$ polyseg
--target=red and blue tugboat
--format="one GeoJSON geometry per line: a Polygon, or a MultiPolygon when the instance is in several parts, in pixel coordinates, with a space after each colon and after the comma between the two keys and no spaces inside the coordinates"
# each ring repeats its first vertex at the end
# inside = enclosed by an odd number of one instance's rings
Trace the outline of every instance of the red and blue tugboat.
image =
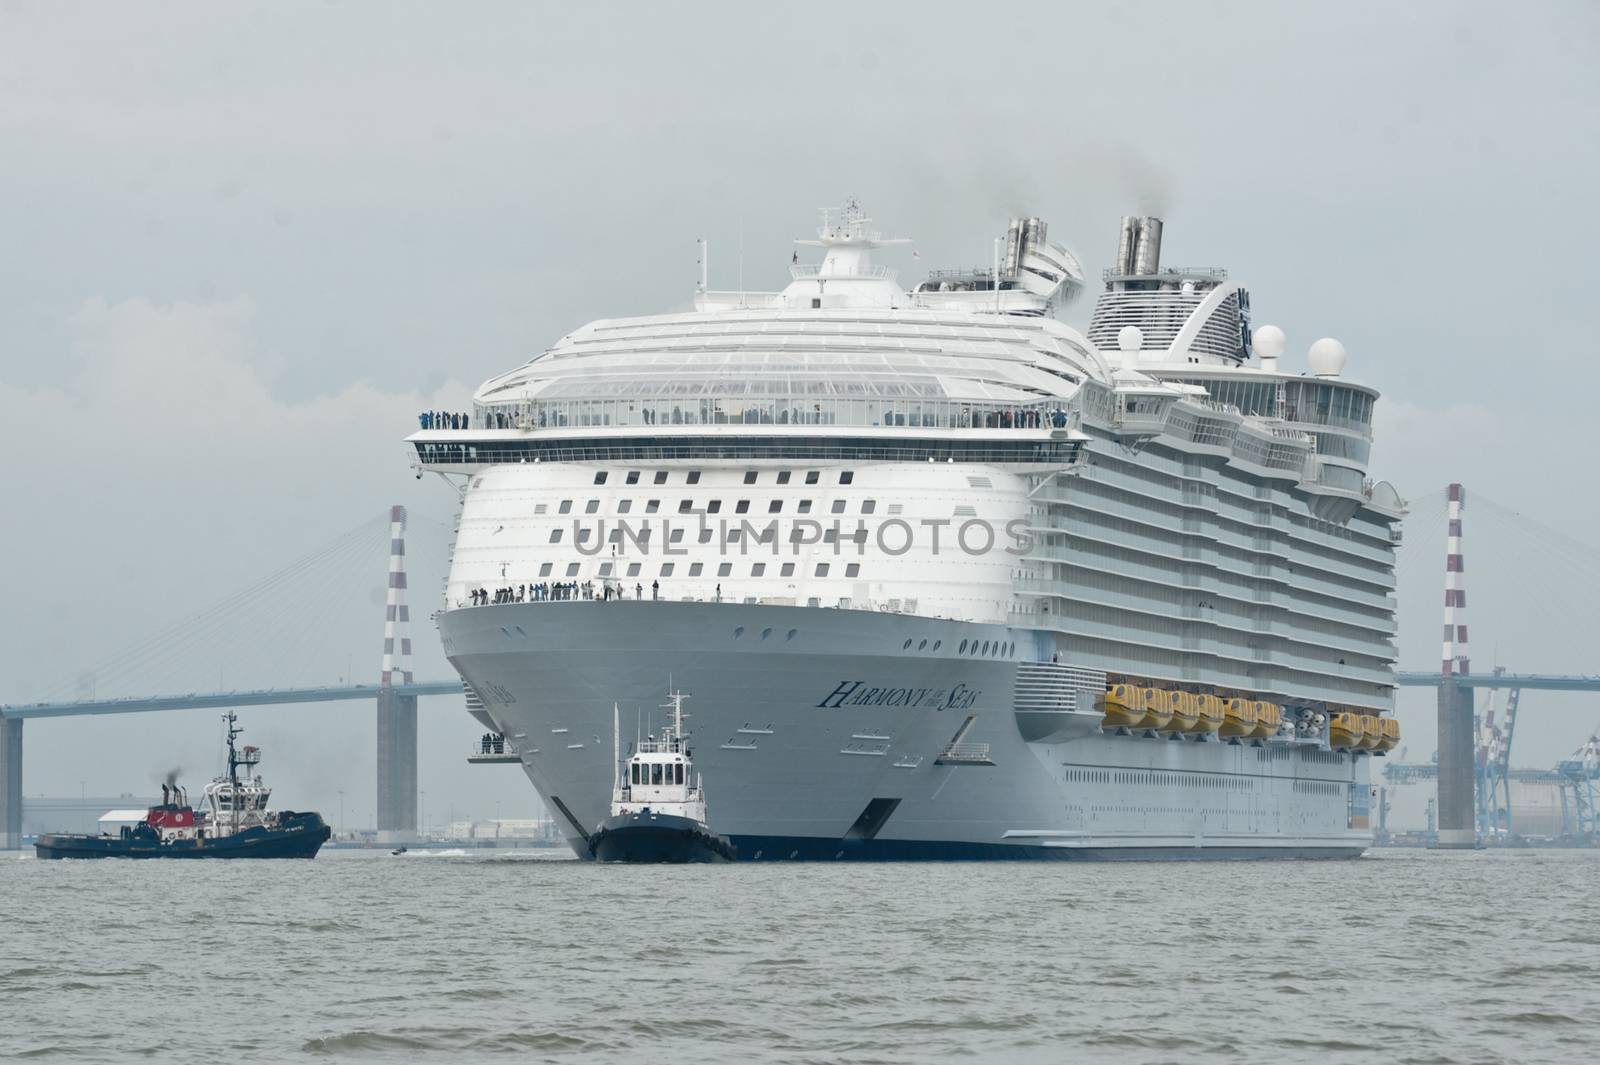
{"type": "Polygon", "coordinates": [[[186,790],[173,782],[163,785],[163,803],[149,808],[145,821],[122,829],[120,835],[40,834],[35,845],[39,859],[124,857],[129,858],[313,858],[332,831],[316,812],[269,811],[267,807],[271,792],[259,775],[249,775],[261,760],[260,748],[253,746],[236,747],[235,740],[242,730],[237,727],[235,714],[224,715],[227,726],[227,772],[207,784],[201,809],[190,807],[186,790]]]}

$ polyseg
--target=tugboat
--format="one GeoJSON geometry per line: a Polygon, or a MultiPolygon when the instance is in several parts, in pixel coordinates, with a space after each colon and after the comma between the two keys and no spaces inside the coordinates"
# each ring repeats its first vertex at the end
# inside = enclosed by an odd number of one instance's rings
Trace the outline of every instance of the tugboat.
{"type": "Polygon", "coordinates": [[[733,861],[737,852],[730,840],[711,831],[706,822],[706,800],[702,782],[695,773],[683,723],[683,692],[670,691],[667,707],[672,710],[671,725],[659,734],[635,742],[636,749],[623,764],[618,749],[618,710],[614,703],[614,749],[617,753],[611,814],[588,840],[591,857],[602,862],[664,863],[703,863],[733,861]]]}
{"type": "Polygon", "coordinates": [[[314,858],[323,843],[330,839],[331,829],[316,812],[268,811],[267,805],[271,792],[258,774],[250,778],[249,771],[260,763],[261,750],[253,745],[237,749],[234,740],[242,732],[232,711],[223,717],[227,724],[227,771],[206,786],[201,810],[190,807],[187,791],[172,780],[162,785],[163,803],[149,808],[145,821],[131,827],[123,827],[119,835],[41,834],[35,845],[39,859],[120,857],[133,858],[314,858]]]}

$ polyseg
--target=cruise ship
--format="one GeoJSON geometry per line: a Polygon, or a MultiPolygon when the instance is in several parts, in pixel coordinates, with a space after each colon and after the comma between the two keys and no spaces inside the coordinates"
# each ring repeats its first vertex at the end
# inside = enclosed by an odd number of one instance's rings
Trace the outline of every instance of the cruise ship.
{"type": "Polygon", "coordinates": [[[1125,217],[1086,330],[1066,325],[1061,312],[1090,286],[1078,259],[1036,218],[1015,218],[976,267],[934,272],[908,286],[874,254],[892,245],[854,203],[823,214],[816,240],[797,240],[781,291],[711,289],[704,245],[692,310],[594,321],[477,389],[470,412],[425,418],[407,445],[417,472],[441,475],[459,492],[458,528],[436,627],[475,717],[506,740],[578,855],[607,815],[620,752],[612,744],[613,706],[621,708],[624,735],[649,735],[667,686],[693,694],[694,763],[718,798],[710,828],[732,840],[741,860],[1354,858],[1371,844],[1369,763],[1396,744],[1394,554],[1406,505],[1391,486],[1368,476],[1375,390],[1347,379],[1343,345],[1323,337],[1292,359],[1282,329],[1252,325],[1248,291],[1223,270],[1164,267],[1160,218],[1125,217]]]}

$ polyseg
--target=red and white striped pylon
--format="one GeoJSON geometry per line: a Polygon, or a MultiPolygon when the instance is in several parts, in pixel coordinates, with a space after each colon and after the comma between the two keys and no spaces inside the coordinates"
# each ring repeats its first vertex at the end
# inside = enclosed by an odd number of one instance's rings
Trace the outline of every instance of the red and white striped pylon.
{"type": "Polygon", "coordinates": [[[1461,484],[1453,483],[1447,487],[1447,532],[1442,667],[1442,675],[1448,677],[1454,673],[1464,676],[1469,674],[1468,630],[1464,620],[1465,616],[1464,562],[1462,551],[1462,515],[1464,508],[1464,491],[1461,484]]]}
{"type": "Polygon", "coordinates": [[[398,505],[391,508],[391,542],[381,686],[391,687],[397,673],[401,684],[410,684],[413,679],[411,667],[411,641],[409,637],[409,614],[405,599],[406,587],[404,537],[406,508],[398,505]],[[396,668],[397,651],[399,662],[396,668]]]}

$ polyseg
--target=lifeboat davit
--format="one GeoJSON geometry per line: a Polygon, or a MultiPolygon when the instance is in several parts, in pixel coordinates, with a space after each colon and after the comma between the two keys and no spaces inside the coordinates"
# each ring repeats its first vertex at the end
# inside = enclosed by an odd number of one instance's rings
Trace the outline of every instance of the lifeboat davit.
{"type": "Polygon", "coordinates": [[[1111,687],[1105,694],[1102,701],[1103,727],[1109,728],[1124,727],[1138,727],[1144,716],[1145,690],[1129,684],[1118,684],[1111,687]]]}
{"type": "Polygon", "coordinates": [[[1240,698],[1231,698],[1224,701],[1224,717],[1219,729],[1221,736],[1231,738],[1241,738],[1251,736],[1254,732],[1257,721],[1257,705],[1256,701],[1240,698]]]}
{"type": "Polygon", "coordinates": [[[1214,695],[1203,694],[1196,697],[1197,715],[1198,719],[1195,731],[1208,734],[1213,734],[1219,731],[1225,719],[1225,710],[1222,699],[1214,695]]]}

